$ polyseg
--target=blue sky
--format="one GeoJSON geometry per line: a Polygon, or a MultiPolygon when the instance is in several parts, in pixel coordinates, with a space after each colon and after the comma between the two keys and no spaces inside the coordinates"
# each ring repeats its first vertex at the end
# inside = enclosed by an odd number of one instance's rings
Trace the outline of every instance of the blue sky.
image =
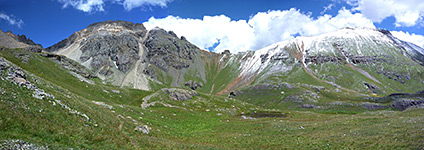
{"type": "Polygon", "coordinates": [[[0,29],[4,31],[11,31],[16,34],[23,34],[46,47],[50,46],[93,23],[108,20],[124,20],[139,23],[144,23],[148,29],[158,26],[166,29],[175,31],[179,36],[185,36],[191,41],[202,48],[218,51],[229,49],[233,52],[258,49],[275,42],[292,38],[299,35],[304,36],[310,36],[332,31],[342,27],[351,26],[361,26],[383,28],[391,31],[397,37],[414,43],[420,46],[424,46],[424,32],[423,28],[424,4],[421,0],[0,0],[0,29]]]}

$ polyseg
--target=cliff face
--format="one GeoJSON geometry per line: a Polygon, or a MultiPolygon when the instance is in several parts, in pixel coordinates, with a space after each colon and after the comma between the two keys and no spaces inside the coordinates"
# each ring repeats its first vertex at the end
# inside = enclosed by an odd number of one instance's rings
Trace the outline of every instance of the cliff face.
{"type": "MultiPolygon", "coordinates": [[[[46,49],[46,51],[64,55],[82,64],[96,73],[99,77],[116,85],[124,86],[128,86],[139,89],[149,90],[152,84],[157,84],[171,86],[182,86],[184,83],[184,77],[186,70],[202,70],[203,65],[203,61],[200,56],[201,50],[183,38],[179,38],[172,31],[168,32],[162,29],[154,29],[149,31],[141,24],[135,24],[123,21],[107,21],[90,25],[86,29],[76,32],[68,38],[46,49]],[[194,63],[202,65],[193,65],[194,63]]],[[[204,71],[196,75],[199,79],[204,79],[204,71]]]]}
{"type": "Polygon", "coordinates": [[[424,52],[422,48],[407,42],[402,41],[392,36],[389,31],[369,28],[345,28],[334,32],[312,37],[298,37],[294,39],[277,43],[256,51],[252,51],[233,54],[227,52],[219,54],[202,50],[189,42],[183,37],[178,37],[175,33],[158,28],[148,30],[141,24],[135,24],[123,21],[108,21],[93,24],[82,30],[75,33],[68,38],[46,49],[46,51],[52,52],[69,57],[87,67],[102,79],[115,85],[147,90],[157,87],[182,87],[191,83],[203,86],[195,88],[205,93],[216,94],[243,93],[242,90],[249,90],[253,87],[266,87],[281,83],[298,84],[305,88],[297,96],[307,93],[318,96],[309,96],[313,99],[318,99],[322,93],[314,92],[313,86],[329,86],[331,91],[343,91],[357,94],[386,94],[396,92],[415,92],[419,89],[423,89],[424,52]]]}

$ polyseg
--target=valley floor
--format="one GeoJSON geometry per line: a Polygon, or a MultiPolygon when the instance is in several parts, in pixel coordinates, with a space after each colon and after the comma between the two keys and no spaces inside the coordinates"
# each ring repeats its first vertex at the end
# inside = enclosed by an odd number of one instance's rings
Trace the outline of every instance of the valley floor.
{"type": "Polygon", "coordinates": [[[389,109],[375,111],[363,110],[354,112],[334,111],[320,111],[313,109],[282,109],[278,110],[266,109],[239,100],[202,93],[190,99],[183,101],[176,101],[169,98],[167,94],[160,90],[153,92],[122,88],[102,83],[99,79],[93,79],[93,84],[82,81],[60,66],[46,58],[35,55],[29,55],[27,64],[14,56],[14,51],[1,51],[0,55],[9,61],[0,72],[0,149],[7,149],[30,145],[35,148],[66,149],[70,148],[79,149],[420,149],[424,148],[424,109],[410,108],[404,111],[397,111],[389,109]],[[142,109],[143,99],[148,96],[148,103],[157,102],[142,109]],[[21,69],[25,75],[25,79],[16,79],[21,69]],[[18,85],[22,81],[25,85],[18,85]]]}

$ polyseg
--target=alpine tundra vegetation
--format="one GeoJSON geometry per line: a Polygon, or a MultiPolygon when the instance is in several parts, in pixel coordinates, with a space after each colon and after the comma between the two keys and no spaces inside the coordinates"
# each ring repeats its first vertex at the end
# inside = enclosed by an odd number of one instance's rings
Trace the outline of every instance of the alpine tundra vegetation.
{"type": "Polygon", "coordinates": [[[107,21],[93,24],[58,43],[41,51],[28,50],[32,45],[15,40],[8,34],[2,32],[2,38],[14,41],[16,45],[1,48],[1,127],[2,147],[6,148],[29,142],[40,148],[93,148],[98,149],[171,148],[215,149],[225,148],[305,148],[419,148],[423,146],[423,120],[422,111],[424,82],[423,49],[394,37],[386,30],[367,28],[346,28],[313,37],[300,37],[271,45],[260,50],[237,53],[217,53],[201,50],[182,37],[177,37],[173,32],[157,28],[147,31],[143,25],[122,21],[107,21]]]}
{"type": "MultiPolygon", "coordinates": [[[[335,30],[312,35],[303,34],[271,44],[257,50],[206,50],[202,45],[191,43],[192,35],[182,36],[173,31],[150,26],[149,22],[141,24],[118,20],[93,23],[46,48],[23,35],[0,31],[0,149],[424,149],[424,49],[419,45],[399,39],[396,32],[374,27],[354,27],[344,26],[335,30]]],[[[65,7],[73,7],[84,12],[103,11],[104,3],[91,7],[79,7],[79,3],[60,1],[65,7]]],[[[116,1],[114,5],[123,5],[128,11],[137,6],[131,5],[124,1],[116,1]]],[[[164,2],[155,6],[166,7],[169,1],[164,2]]],[[[0,11],[0,19],[5,18],[0,11]]]]}

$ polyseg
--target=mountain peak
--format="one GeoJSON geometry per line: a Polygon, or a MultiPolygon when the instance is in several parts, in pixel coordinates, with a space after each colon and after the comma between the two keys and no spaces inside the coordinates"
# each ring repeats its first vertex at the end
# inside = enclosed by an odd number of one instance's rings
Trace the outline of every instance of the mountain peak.
{"type": "Polygon", "coordinates": [[[3,46],[9,48],[28,48],[35,51],[41,51],[42,47],[42,45],[36,43],[29,38],[28,38],[24,35],[16,35],[10,31],[4,32],[1,29],[0,32],[0,46],[3,46]]]}
{"type": "Polygon", "coordinates": [[[88,26],[87,29],[88,31],[101,28],[102,29],[107,29],[120,27],[124,28],[128,30],[138,31],[139,30],[146,30],[146,29],[143,24],[138,23],[134,23],[126,21],[118,20],[114,21],[112,20],[108,20],[106,21],[94,23],[88,26]]]}

